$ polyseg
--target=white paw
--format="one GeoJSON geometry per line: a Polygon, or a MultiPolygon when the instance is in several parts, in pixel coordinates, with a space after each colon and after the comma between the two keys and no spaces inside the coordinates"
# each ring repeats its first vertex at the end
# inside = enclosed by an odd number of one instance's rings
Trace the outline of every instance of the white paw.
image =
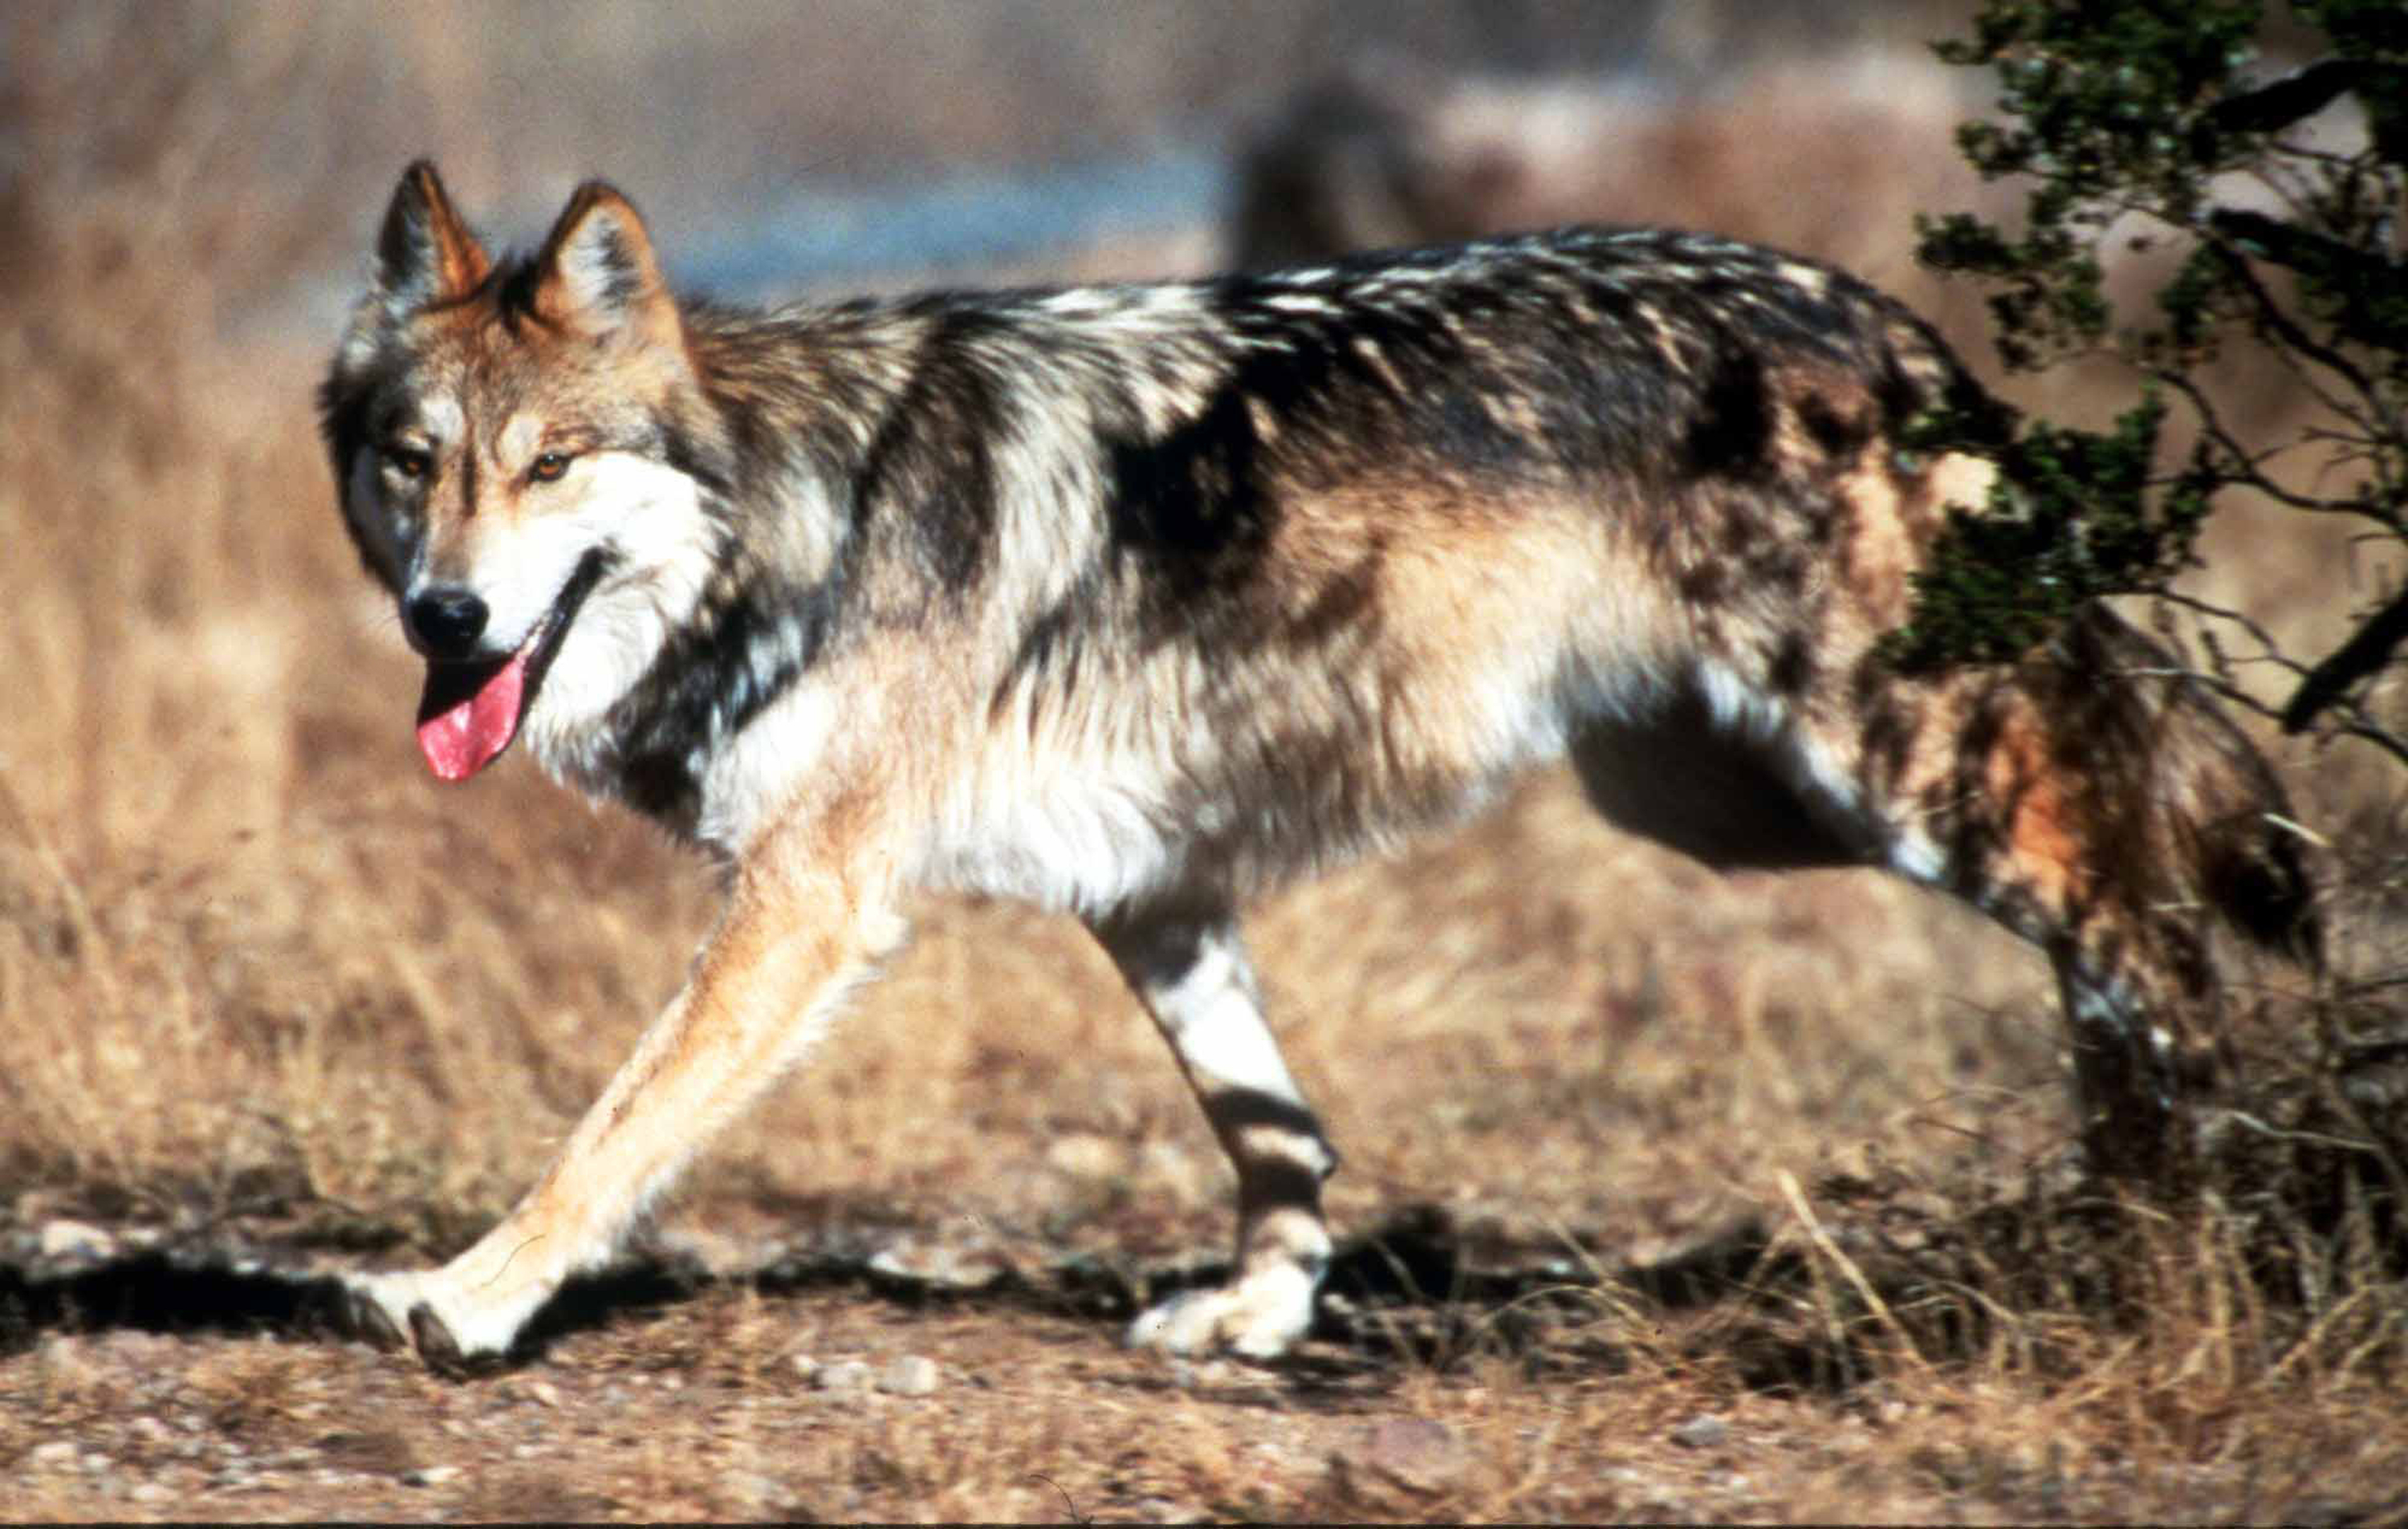
{"type": "Polygon", "coordinates": [[[1304,1267],[1291,1266],[1258,1272],[1243,1280],[1225,1287],[1183,1293],[1140,1314],[1125,1333],[1125,1345],[1184,1357],[1225,1352],[1256,1360],[1275,1359],[1288,1350],[1312,1326],[1316,1277],[1304,1267]]]}
{"type": "Polygon", "coordinates": [[[515,1309],[509,1304],[466,1300],[450,1286],[445,1271],[390,1271],[345,1277],[350,1326],[361,1336],[385,1349],[414,1348],[427,1366],[446,1373],[466,1370],[507,1354],[530,1311],[515,1309]]]}

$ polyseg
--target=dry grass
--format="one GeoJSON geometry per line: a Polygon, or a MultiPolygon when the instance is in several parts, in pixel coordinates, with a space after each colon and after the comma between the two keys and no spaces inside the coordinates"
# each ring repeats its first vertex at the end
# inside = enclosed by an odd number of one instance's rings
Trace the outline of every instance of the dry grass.
{"type": "MultiPolygon", "coordinates": [[[[2369,1154],[2315,1144],[2367,1130],[2300,1061],[2318,1047],[2259,1025],[2269,1129],[2295,1133],[2279,1160],[2228,1134],[2229,1169],[2199,1206],[2138,1206],[2068,1179],[2057,1040],[2039,959],[1966,914],[1864,876],[1724,879],[1604,830],[1551,778],[1474,835],[1277,898],[1251,927],[1294,1064],[1348,1155],[1331,1209],[1354,1232],[1435,1206],[1479,1267],[1520,1272],[1461,1304],[1362,1297],[1354,1326],[1286,1374],[1166,1369],[1111,1348],[1109,1317],[1041,1277],[1008,1294],[926,1306],[843,1285],[733,1287],[568,1333],[526,1369],[452,1387],[351,1346],[118,1325],[105,1311],[0,1322],[0,1458],[14,1515],[709,1517],[2248,1518],[2376,1511],[2404,1475],[2399,1228],[2369,1154]],[[945,1384],[926,1400],[810,1390],[795,1359],[937,1357],[945,1384]],[[1667,1270],[1699,1249],[1731,1251],[1717,1281],[1597,1287],[1583,1271],[1667,1270]],[[1398,1417],[1443,1423],[1444,1445],[1397,1466],[1373,1432],[1398,1417]]],[[[503,1208],[675,983],[711,900],[703,873],[622,817],[595,814],[517,765],[460,792],[424,781],[407,730],[417,679],[342,544],[307,407],[323,341],[253,322],[265,295],[344,263],[426,121],[473,141],[545,39],[480,35],[469,12],[423,12],[388,38],[270,12],[18,8],[8,12],[0,93],[0,1154],[22,1228],[67,1213],[132,1223],[294,1227],[432,1257],[503,1208]],[[340,136],[291,102],[350,102],[340,136]]],[[[1226,1234],[1228,1174],[1154,1036],[1076,930],[1014,909],[948,905],[824,1057],[702,1166],[672,1226],[733,1237],[887,1228],[1139,1266],[1211,1255],[1226,1234]]],[[[2321,821],[2365,824],[2367,882],[2398,843],[2396,782],[2312,779],[2321,821]]],[[[1095,91],[1100,112],[1228,98],[1151,55],[1095,91]]],[[[1026,102],[954,96],[920,132],[930,156],[997,136],[1026,102]]],[[[662,79],[761,50],[773,21],[723,19],[662,79]]],[[[608,72],[609,18],[558,41],[571,79],[608,72]]],[[[2352,969],[2383,969],[2379,902],[2348,926],[2352,969]]],[[[525,193],[488,151],[470,195],[525,193]]],[[[910,80],[886,37],[860,67],[910,80]]]]}

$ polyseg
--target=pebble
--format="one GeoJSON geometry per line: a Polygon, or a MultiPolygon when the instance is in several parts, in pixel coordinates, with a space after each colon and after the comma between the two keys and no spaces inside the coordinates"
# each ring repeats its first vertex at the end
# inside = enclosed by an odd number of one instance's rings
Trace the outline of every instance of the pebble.
{"type": "Polygon", "coordinates": [[[1670,1434],[1672,1441],[1686,1448],[1698,1449],[1715,1448],[1727,1442],[1730,1432],[1727,1424],[1720,1419],[1710,1415],[1700,1414],[1673,1429],[1670,1434]]]}
{"type": "Polygon", "coordinates": [[[80,1448],[74,1440],[55,1439],[36,1445],[29,1452],[27,1459],[34,1465],[62,1466],[74,1463],[80,1448]]]}
{"type": "Polygon", "coordinates": [[[939,1367],[933,1360],[920,1355],[906,1355],[894,1360],[879,1378],[877,1384],[880,1391],[889,1394],[907,1396],[924,1396],[932,1394],[939,1389],[940,1380],[939,1367]]]}
{"type": "Polygon", "coordinates": [[[818,1390],[841,1393],[853,1393],[867,1389],[871,1382],[872,1371],[867,1363],[857,1360],[845,1360],[815,1365],[811,1373],[811,1382],[818,1390]]]}
{"type": "Polygon", "coordinates": [[[1229,1361],[1219,1359],[1197,1361],[1175,1358],[1169,1362],[1169,1372],[1172,1384],[1182,1390],[1195,1390],[1200,1387],[1217,1387],[1232,1384],[1240,1378],[1241,1371],[1238,1365],[1229,1361]]]}
{"type": "Polygon", "coordinates": [[[1049,1147],[1045,1155],[1049,1165],[1068,1177],[1093,1180],[1110,1179],[1126,1171],[1127,1152],[1123,1143],[1094,1133],[1079,1133],[1058,1137],[1049,1147]]]}
{"type": "Polygon", "coordinates": [[[1471,1453],[1454,1431],[1435,1420],[1414,1417],[1386,1419],[1366,1429],[1333,1454],[1332,1470],[1357,1491],[1378,1484],[1398,1487],[1417,1495],[1437,1495],[1458,1484],[1471,1465],[1471,1453]]]}
{"type": "Polygon", "coordinates": [[[434,1465],[416,1468],[403,1472],[400,1479],[404,1484],[415,1487],[429,1487],[442,1484],[457,1478],[462,1474],[462,1467],[454,1465],[434,1465]]]}
{"type": "Polygon", "coordinates": [[[867,1262],[871,1271],[904,1282],[957,1290],[978,1290],[995,1283],[1008,1272],[1008,1265],[994,1248],[980,1245],[900,1238],[871,1255],[867,1262]]]}
{"type": "Polygon", "coordinates": [[[108,1258],[114,1251],[114,1240],[107,1231],[85,1222],[61,1218],[46,1222],[39,1233],[38,1245],[40,1256],[51,1260],[77,1258],[98,1260],[108,1258]]]}

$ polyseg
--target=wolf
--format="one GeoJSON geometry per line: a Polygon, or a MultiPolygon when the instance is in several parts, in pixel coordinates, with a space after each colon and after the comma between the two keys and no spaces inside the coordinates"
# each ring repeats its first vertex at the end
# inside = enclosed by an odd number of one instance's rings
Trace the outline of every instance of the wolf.
{"type": "Polygon", "coordinates": [[[754,310],[672,293],[640,214],[607,183],[578,188],[535,252],[493,257],[423,161],[403,175],[318,402],[345,525],[427,667],[416,734],[434,776],[466,781],[521,739],[552,777],[652,817],[724,867],[725,906],[682,986],[516,1208],[447,1265],[351,1277],[349,1320],[442,1369],[502,1356],[567,1276],[599,1263],[690,1154],[801,1057],[906,936],[905,895],[928,888],[1019,898],[1082,920],[1160,1030],[1237,1170],[1238,1233],[1229,1279],[1144,1310],[1127,1337],[1157,1350],[1277,1357],[1308,1333],[1331,1246],[1320,1193],[1339,1160],[1268,1028],[1237,919],[1247,897],[1470,814],[1532,764],[1565,757],[1605,816],[1721,867],[1875,865],[1964,899],[2046,951],[2060,980],[2082,1104],[2109,1142],[2165,1133],[2177,1035],[2213,1007],[2229,949],[2315,954],[2311,873],[2267,763],[2158,647],[2101,608],[2016,664],[1909,674],[1884,656],[1952,505],[1982,505],[1990,467],[1976,451],[1912,449],[1914,421],[1983,395],[1928,325],[1830,266],[1701,234],[1586,227],[1193,281],[920,295],[754,310]]]}

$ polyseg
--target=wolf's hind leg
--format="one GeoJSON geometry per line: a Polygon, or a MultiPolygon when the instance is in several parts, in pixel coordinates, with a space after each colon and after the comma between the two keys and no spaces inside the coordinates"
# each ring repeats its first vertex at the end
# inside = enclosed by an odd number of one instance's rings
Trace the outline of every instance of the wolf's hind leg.
{"type": "Polygon", "coordinates": [[[1171,1047],[1238,1175],[1239,1224],[1234,1272],[1226,1286],[1183,1293],[1138,1316],[1125,1336],[1129,1344],[1179,1354],[1224,1350],[1253,1358],[1275,1358],[1307,1332],[1331,1246],[1320,1208],[1320,1188],[1339,1160],[1288,1071],[1261,1011],[1256,984],[1229,910],[1142,909],[1092,926],[1171,1047]]]}

